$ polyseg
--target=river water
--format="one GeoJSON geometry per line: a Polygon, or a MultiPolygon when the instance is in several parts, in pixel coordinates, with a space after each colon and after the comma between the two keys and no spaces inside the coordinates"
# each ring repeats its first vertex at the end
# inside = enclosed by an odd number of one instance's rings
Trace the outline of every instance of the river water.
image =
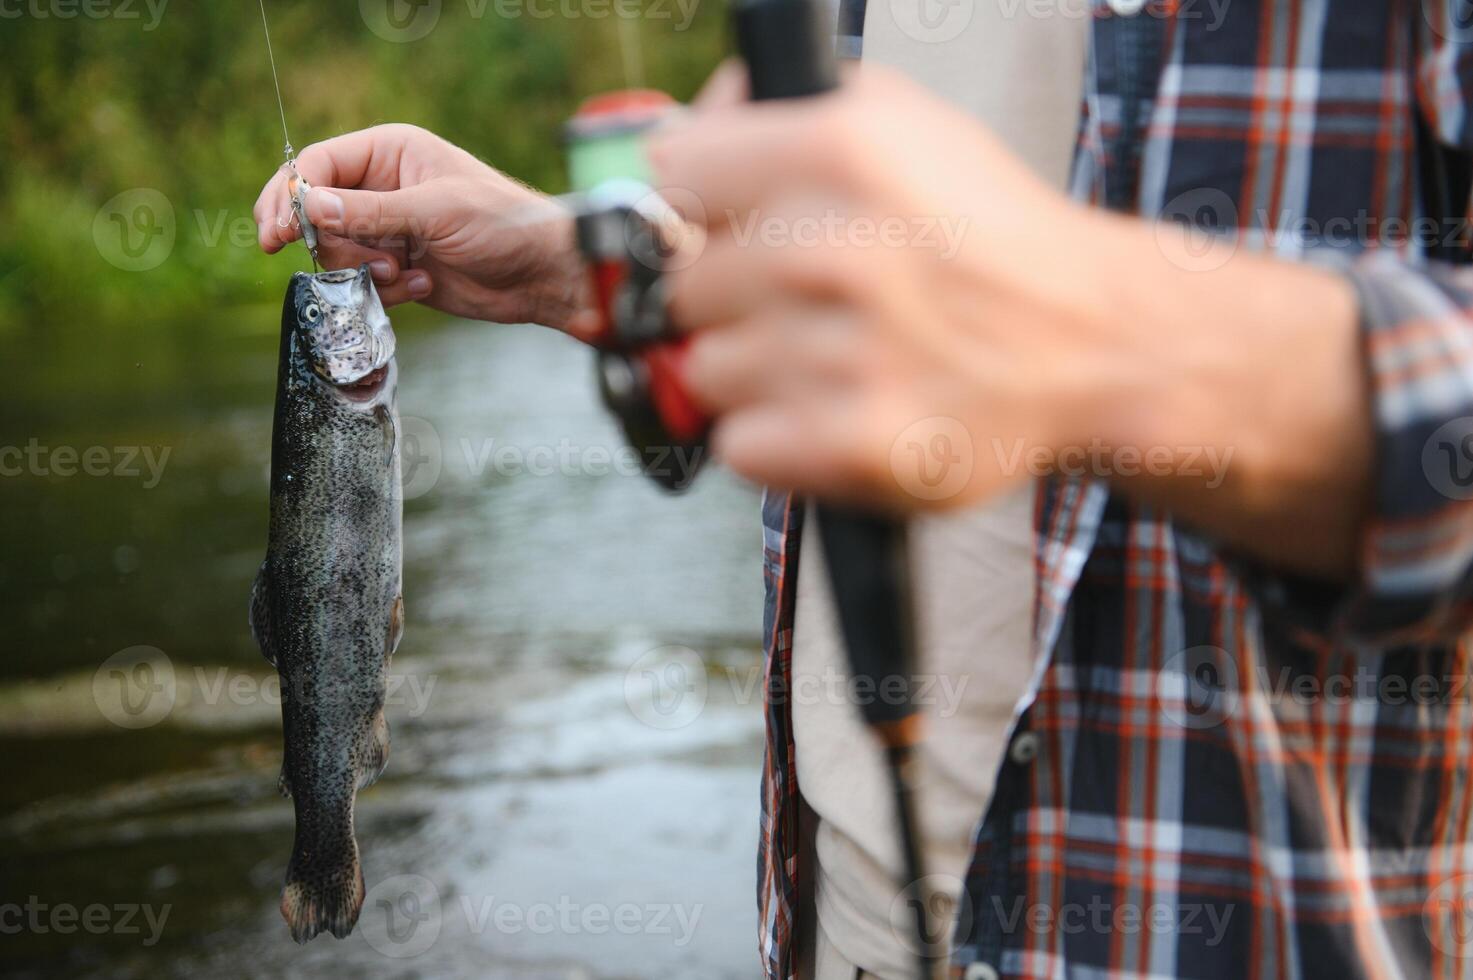
{"type": "Polygon", "coordinates": [[[394,743],[384,780],[360,795],[357,822],[369,895],[358,930],[294,946],[276,908],[292,835],[292,805],[274,793],[281,748],[278,692],[245,627],[246,596],[264,546],[276,321],[252,310],[223,325],[147,326],[147,342],[122,330],[32,337],[5,357],[17,379],[0,397],[0,464],[0,648],[0,974],[38,977],[311,976],[316,977],[747,978],[756,972],[754,882],[760,753],[760,526],[756,491],[713,469],[684,497],[668,497],[627,466],[617,431],[595,399],[588,351],[548,330],[455,323],[401,330],[400,358],[406,461],[405,554],[406,636],[393,664],[388,713],[394,743]]]}

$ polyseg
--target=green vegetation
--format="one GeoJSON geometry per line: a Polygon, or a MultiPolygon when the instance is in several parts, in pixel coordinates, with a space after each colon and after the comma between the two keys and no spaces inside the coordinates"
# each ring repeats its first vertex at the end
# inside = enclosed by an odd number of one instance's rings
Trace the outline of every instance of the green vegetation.
{"type": "MultiPolygon", "coordinates": [[[[133,0],[27,0],[10,6],[0,24],[0,235],[0,332],[52,330],[73,324],[134,331],[153,320],[187,318],[208,308],[258,303],[275,307],[289,271],[308,265],[300,247],[270,258],[255,249],[251,209],[262,183],[280,162],[281,132],[256,0],[198,3],[133,0]],[[172,221],[173,247],[159,237],[172,221]],[[119,252],[126,233],[137,252],[119,252]],[[124,205],[105,207],[124,192],[124,205]]],[[[633,35],[646,83],[687,99],[718,61],[725,46],[724,7],[687,0],[373,0],[286,4],[277,0],[267,5],[291,136],[298,149],[324,137],[386,121],[413,122],[438,132],[519,178],[553,191],[564,188],[561,124],[584,96],[626,85],[619,35],[633,35]],[[438,7],[438,21],[425,37],[396,44],[374,33],[368,20],[431,14],[438,7]]]]}

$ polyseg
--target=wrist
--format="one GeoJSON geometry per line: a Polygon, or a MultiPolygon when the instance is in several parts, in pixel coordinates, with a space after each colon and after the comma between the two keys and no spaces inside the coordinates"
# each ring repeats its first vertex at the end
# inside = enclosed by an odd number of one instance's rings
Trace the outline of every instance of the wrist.
{"type": "Polygon", "coordinates": [[[1340,575],[1352,565],[1370,465],[1368,396],[1354,290],[1343,277],[1317,266],[1254,254],[1233,240],[1189,236],[1178,226],[1112,217],[1120,233],[1098,263],[1101,286],[1110,289],[1108,323],[1098,329],[1115,350],[1114,365],[1092,373],[1073,404],[1074,424],[1063,429],[1069,440],[1100,440],[1107,448],[1107,476],[1130,496],[1177,513],[1245,550],[1291,557],[1293,564],[1311,572],[1340,575]]]}
{"type": "Polygon", "coordinates": [[[1139,236],[1139,222],[1073,203],[1057,227],[1070,229],[1063,255],[1058,255],[1050,285],[1048,325],[1060,341],[1049,361],[1041,366],[1042,380],[1032,404],[1038,440],[1062,469],[1070,457],[1088,456],[1092,473],[1105,476],[1113,448],[1140,442],[1165,395],[1160,374],[1151,361],[1170,335],[1158,306],[1150,300],[1152,265],[1159,258],[1139,236]]]}
{"type": "Polygon", "coordinates": [[[577,335],[577,324],[593,309],[594,301],[587,271],[573,239],[571,225],[557,220],[555,229],[544,244],[544,258],[529,290],[530,307],[528,321],[577,335]]]}

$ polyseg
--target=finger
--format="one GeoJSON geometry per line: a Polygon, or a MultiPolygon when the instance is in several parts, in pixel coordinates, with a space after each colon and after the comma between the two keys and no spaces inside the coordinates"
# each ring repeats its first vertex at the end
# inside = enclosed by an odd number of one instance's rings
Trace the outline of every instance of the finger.
{"type": "MultiPolygon", "coordinates": [[[[683,330],[699,330],[753,316],[795,302],[821,302],[857,297],[873,287],[875,276],[884,272],[874,266],[885,259],[877,249],[810,247],[792,241],[770,245],[755,237],[743,243],[733,236],[711,236],[695,261],[671,274],[668,280],[667,306],[672,322],[683,330]]],[[[798,218],[771,215],[792,227],[798,218]]]]}
{"type": "Polygon", "coordinates": [[[380,249],[370,248],[348,240],[325,234],[319,240],[318,260],[326,270],[356,268],[367,263],[375,282],[382,285],[394,281],[400,273],[400,263],[398,257],[380,249]]]}
{"type": "Polygon", "coordinates": [[[824,142],[825,121],[840,95],[832,94],[805,99],[749,104],[716,112],[699,113],[650,135],[648,154],[661,186],[679,187],[696,195],[708,215],[741,214],[756,206],[776,189],[818,182],[829,175],[834,155],[843,151],[824,142]]]}
{"type": "Polygon", "coordinates": [[[719,414],[761,402],[779,402],[797,393],[844,389],[860,376],[872,341],[855,328],[853,321],[837,309],[799,309],[782,318],[743,322],[702,333],[693,340],[685,360],[682,379],[689,393],[706,412],[719,414]]]}
{"type": "Polygon", "coordinates": [[[313,187],[306,197],[306,209],[309,220],[321,231],[366,243],[374,243],[399,236],[420,237],[430,216],[424,203],[425,195],[422,186],[392,191],[349,190],[337,187],[313,187]]]}
{"type": "Polygon", "coordinates": [[[755,244],[741,245],[729,238],[705,238],[699,256],[686,267],[674,272],[667,277],[667,309],[672,322],[683,330],[701,330],[753,315],[761,306],[774,302],[773,284],[775,259],[772,250],[755,244]]]}
{"type": "Polygon", "coordinates": [[[887,499],[888,449],[868,431],[858,399],[807,399],[753,407],[719,419],[712,433],[712,448],[727,466],[759,485],[779,487],[830,501],[871,505],[887,499]]]}
{"type": "Polygon", "coordinates": [[[288,173],[283,167],[266,184],[253,209],[253,213],[258,226],[258,241],[263,250],[272,255],[289,243],[301,237],[300,229],[292,213],[288,188],[288,173]]]}
{"type": "Polygon", "coordinates": [[[434,292],[432,276],[423,270],[409,270],[390,283],[378,287],[377,291],[381,301],[386,308],[412,301],[423,301],[429,299],[434,292]]]}
{"type": "Polygon", "coordinates": [[[739,60],[728,58],[710,76],[692,102],[692,107],[698,111],[707,111],[731,106],[747,101],[750,88],[748,72],[739,60]]]}
{"type": "Polygon", "coordinates": [[[297,171],[312,185],[369,189],[382,191],[396,189],[401,186],[400,171],[406,145],[414,134],[424,135],[418,129],[400,124],[385,124],[341,135],[307,146],[296,158],[297,171]]]}
{"type": "MultiPolygon", "coordinates": [[[[397,189],[400,185],[399,173],[405,143],[413,128],[389,124],[341,135],[307,146],[295,159],[296,169],[309,184],[381,190],[397,189]]],[[[288,184],[289,172],[284,165],[269,180],[259,196],[253,211],[259,230],[259,240],[264,250],[274,252],[300,236],[300,230],[288,223],[292,216],[288,184]]]]}

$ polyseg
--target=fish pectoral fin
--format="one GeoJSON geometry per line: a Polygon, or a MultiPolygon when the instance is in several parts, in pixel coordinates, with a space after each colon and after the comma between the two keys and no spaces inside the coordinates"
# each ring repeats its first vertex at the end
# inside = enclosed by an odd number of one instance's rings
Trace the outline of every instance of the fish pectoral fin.
{"type": "Polygon", "coordinates": [[[390,658],[396,653],[403,635],[404,625],[404,603],[402,594],[396,597],[391,613],[387,639],[387,654],[390,658]]]}
{"type": "Polygon", "coordinates": [[[358,781],[357,788],[362,789],[372,785],[380,778],[387,764],[390,739],[387,721],[382,708],[380,708],[361,746],[358,781]]]}
{"type": "Polygon", "coordinates": [[[251,627],[251,635],[256,638],[256,646],[261,647],[261,655],[271,662],[271,666],[276,667],[276,652],[271,645],[271,608],[267,600],[268,589],[266,578],[266,563],[262,561],[261,570],[256,573],[256,580],[251,586],[251,606],[246,615],[246,621],[251,627]]]}
{"type": "Polygon", "coordinates": [[[377,405],[374,411],[375,416],[380,425],[381,447],[386,463],[391,463],[395,454],[398,442],[397,435],[397,420],[392,410],[384,405],[377,405]]]}

